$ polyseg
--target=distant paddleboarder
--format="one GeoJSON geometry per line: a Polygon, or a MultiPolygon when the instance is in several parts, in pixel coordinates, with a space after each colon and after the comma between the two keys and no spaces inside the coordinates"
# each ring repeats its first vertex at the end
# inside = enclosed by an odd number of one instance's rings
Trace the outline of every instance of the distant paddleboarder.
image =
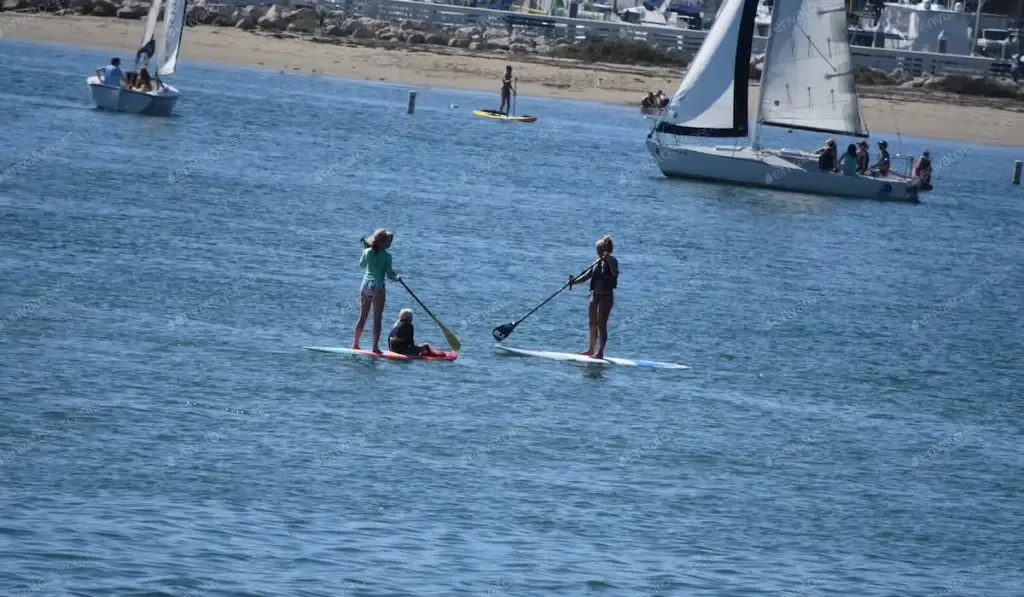
{"type": "Polygon", "coordinates": [[[402,279],[392,270],[392,257],[387,251],[393,240],[393,233],[379,228],[368,238],[360,239],[364,248],[360,258],[359,264],[364,270],[363,280],[360,287],[360,315],[356,325],[355,334],[352,349],[359,349],[360,340],[371,305],[374,311],[372,352],[380,354],[379,341],[381,333],[382,315],[385,304],[385,279],[396,281],[402,279]]]}
{"type": "Polygon", "coordinates": [[[507,116],[511,107],[511,97],[515,92],[513,85],[514,79],[512,73],[513,69],[511,65],[507,65],[505,73],[502,80],[501,99],[501,105],[498,112],[507,116]]]}
{"type": "Polygon", "coordinates": [[[588,318],[589,338],[588,349],[580,354],[590,356],[597,359],[603,359],[607,340],[607,323],[614,304],[614,290],[617,286],[618,268],[617,259],[612,256],[613,248],[613,239],[606,234],[596,242],[596,249],[599,259],[589,270],[578,277],[569,276],[570,290],[573,285],[590,280],[590,296],[588,310],[588,318]],[[599,347],[595,353],[595,345],[599,339],[599,347]]]}

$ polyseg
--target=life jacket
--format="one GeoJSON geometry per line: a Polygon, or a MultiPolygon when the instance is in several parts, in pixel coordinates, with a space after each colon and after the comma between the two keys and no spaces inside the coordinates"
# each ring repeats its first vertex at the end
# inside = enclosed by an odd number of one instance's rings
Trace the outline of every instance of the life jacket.
{"type": "Polygon", "coordinates": [[[393,352],[400,354],[411,354],[417,351],[414,341],[414,328],[412,322],[408,321],[401,321],[393,327],[389,333],[389,349],[393,352]]]}

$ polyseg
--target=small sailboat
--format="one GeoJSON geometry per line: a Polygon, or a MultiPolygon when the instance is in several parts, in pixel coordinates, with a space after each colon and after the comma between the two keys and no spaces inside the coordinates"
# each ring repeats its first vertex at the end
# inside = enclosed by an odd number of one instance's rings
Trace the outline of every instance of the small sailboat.
{"type": "MultiPolygon", "coordinates": [[[[98,108],[114,111],[157,116],[171,116],[180,94],[176,88],[162,82],[161,77],[172,76],[175,72],[186,19],[187,0],[152,0],[148,15],[140,49],[136,55],[136,68],[148,66],[155,53],[156,75],[153,79],[151,89],[134,89],[124,85],[112,86],[106,85],[98,74],[87,78],[94,102],[98,108]],[[163,42],[158,44],[154,36],[161,7],[163,11],[163,42]]],[[[133,82],[140,73],[130,71],[125,74],[128,82],[133,82]]]]}
{"type": "Polygon", "coordinates": [[[848,176],[819,169],[818,156],[804,151],[762,148],[759,143],[759,128],[769,126],[864,138],[870,135],[860,113],[848,36],[844,0],[775,0],[771,18],[753,130],[748,130],[748,79],[754,25],[759,0],[726,0],[679,88],[647,138],[647,146],[663,175],[824,195],[918,202],[918,180],[891,172],[885,176],[848,176]],[[683,137],[750,138],[749,148],[667,143],[665,136],[683,137]]]}

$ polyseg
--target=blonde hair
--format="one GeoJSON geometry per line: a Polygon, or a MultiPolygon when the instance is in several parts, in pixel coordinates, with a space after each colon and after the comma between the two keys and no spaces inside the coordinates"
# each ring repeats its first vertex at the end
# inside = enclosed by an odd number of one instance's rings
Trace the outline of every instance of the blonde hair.
{"type": "Polygon", "coordinates": [[[596,249],[598,253],[609,253],[609,254],[613,252],[613,238],[609,235],[605,235],[598,240],[595,244],[596,249]]]}
{"type": "Polygon", "coordinates": [[[409,309],[405,308],[400,310],[399,315],[399,321],[411,321],[413,317],[413,312],[409,309]]]}
{"type": "Polygon", "coordinates": [[[380,228],[375,230],[368,240],[368,244],[375,249],[380,250],[385,249],[392,242],[394,234],[390,231],[383,228],[380,228]]]}

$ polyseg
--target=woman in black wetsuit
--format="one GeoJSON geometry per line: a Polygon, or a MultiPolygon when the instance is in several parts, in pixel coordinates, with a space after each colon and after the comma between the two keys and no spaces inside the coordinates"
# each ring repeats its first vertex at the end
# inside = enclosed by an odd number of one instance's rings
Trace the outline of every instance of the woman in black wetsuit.
{"type": "Polygon", "coordinates": [[[597,241],[596,250],[600,260],[589,270],[577,278],[569,276],[570,286],[590,280],[590,295],[588,312],[589,326],[589,338],[588,349],[580,354],[603,360],[607,338],[607,325],[610,313],[614,305],[614,290],[617,286],[618,266],[616,258],[611,255],[613,251],[613,242],[611,237],[607,235],[597,241]],[[595,353],[595,345],[599,339],[599,346],[595,353]]]}

